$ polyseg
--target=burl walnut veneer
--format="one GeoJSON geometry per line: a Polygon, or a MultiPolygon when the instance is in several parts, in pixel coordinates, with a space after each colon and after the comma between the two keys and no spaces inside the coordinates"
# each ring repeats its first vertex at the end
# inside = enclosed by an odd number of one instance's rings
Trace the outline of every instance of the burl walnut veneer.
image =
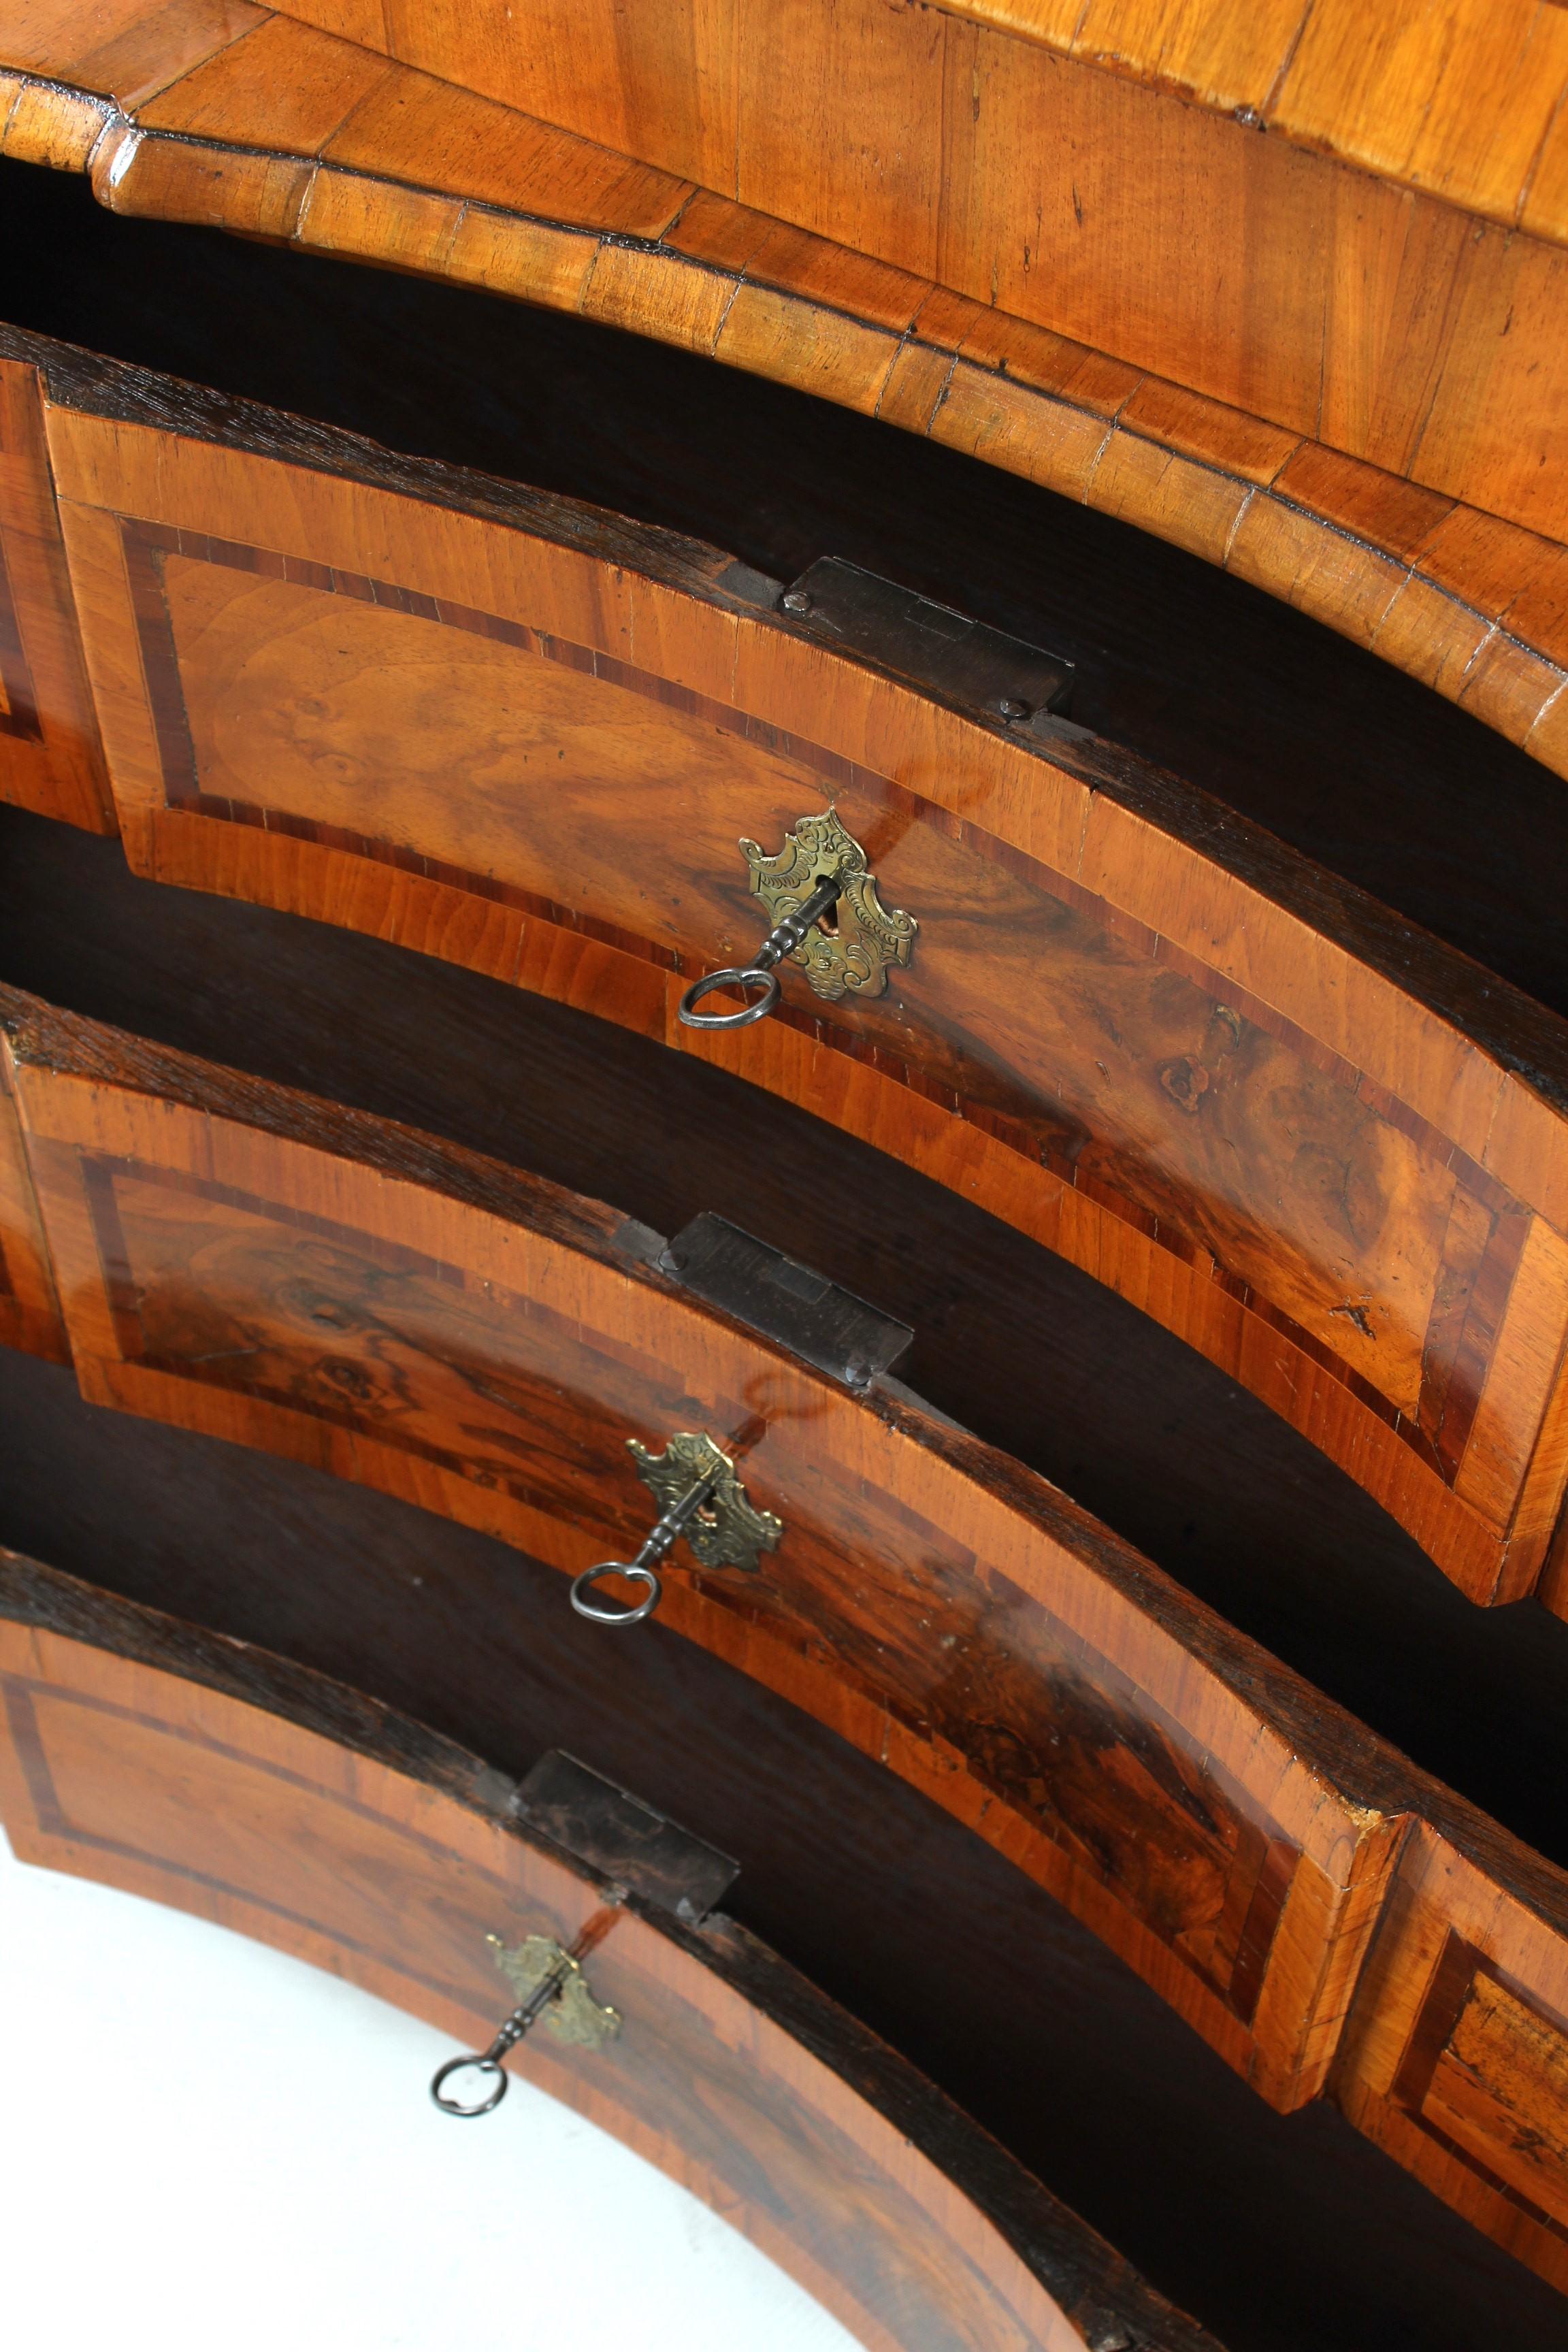
{"type": "MultiPolygon", "coordinates": [[[[1096,1275],[1224,1367],[1352,1473],[1476,1600],[1514,1599],[1540,1578],[1568,1482],[1567,1055],[1561,1024],[1189,788],[1048,718],[1023,727],[841,651],[777,607],[778,586],[705,547],[559,500],[425,463],[10,332],[0,368],[32,433],[16,472],[35,513],[47,510],[45,443],[60,518],[45,619],[74,600],[116,816],[136,870],[359,927],[552,995],[722,1064],[915,1164],[1096,1275]],[[763,927],[736,842],[746,834],[771,848],[830,799],[869,854],[885,898],[920,920],[914,957],[884,998],[823,1003],[791,971],[781,1014],[745,1034],[702,1038],[674,1015],[688,979],[752,950],[763,927]]],[[[52,802],[30,748],[16,796],[80,817],[63,785],[52,802]]],[[[32,607],[18,598],[16,642],[31,662],[32,607]]]]}
{"type": "Polygon", "coordinates": [[[0,1551],[0,1813],[17,1856],[164,1902],[277,1946],[441,2027],[458,2048],[483,2047],[513,2000],[485,1941],[545,1935],[579,1952],[595,1998],[620,2013],[619,2037],[596,2050],[574,2049],[537,2028],[507,2062],[702,2197],[829,2308],[871,2352],[1091,2352],[1135,2344],[1152,2352],[1218,2352],[1213,2338],[1151,2292],[1123,2261],[934,2089],[743,1928],[717,1912],[689,1926],[520,1819],[512,1782],[451,1743],[325,1677],[105,1595],[8,1551],[0,1551]]]}
{"type": "Polygon", "coordinates": [[[424,1504],[572,1571],[635,1546],[653,1516],[625,1445],[706,1430],[737,1458],[752,1502],[781,1517],[784,1538],[759,1570],[673,1575],[662,1611],[672,1626],[805,1708],[970,1825],[1098,1932],[1274,2105],[1288,2109],[1325,2093],[1422,2179],[1546,2276],[1568,2284],[1568,1891],[1560,1874],[1423,1776],[1035,1475],[952,1426],[885,1378],[858,1392],[705,1304],[659,1266],[660,1238],[608,1209],[428,1138],[138,1042],[4,992],[9,1093],[39,1216],[4,1238],[41,1297],[52,1280],[79,1383],[90,1400],[292,1457],[424,1504]]]}

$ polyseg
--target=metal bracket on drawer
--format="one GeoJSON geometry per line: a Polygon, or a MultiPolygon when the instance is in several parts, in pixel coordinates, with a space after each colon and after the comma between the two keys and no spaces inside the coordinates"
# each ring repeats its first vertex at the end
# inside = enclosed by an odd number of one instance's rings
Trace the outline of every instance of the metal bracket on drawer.
{"type": "Polygon", "coordinates": [[[908,966],[919,926],[906,911],[884,908],[865,853],[831,808],[798,820],[778,853],[770,855],[754,840],[743,837],[738,845],[748,864],[750,891],[761,902],[772,928],[748,964],[711,972],[687,988],[679,1003],[679,1019],[696,1028],[730,1029],[755,1023],[775,1009],[781,993],[776,967],[787,956],[801,965],[815,993],[834,1002],[850,992],[870,998],[886,992],[889,966],[908,966]],[[710,994],[729,990],[761,990],[756,1001],[729,1013],[701,1013],[697,1008],[710,994]]]}
{"type": "Polygon", "coordinates": [[[806,634],[866,657],[930,690],[1017,727],[1037,715],[1063,711],[1070,698],[1075,675],[1073,664],[841,559],[826,558],[815,563],[786,589],[780,601],[781,614],[806,634]]]}
{"type": "Polygon", "coordinates": [[[512,1800],[513,1811],[530,1825],[641,1899],[690,1925],[699,1925],[731,1885],[741,1866],[731,1858],[564,1751],[552,1749],[542,1756],[519,1786],[512,1800]]]}
{"type": "MultiPolygon", "coordinates": [[[[617,1884],[606,1892],[606,1903],[617,1904],[627,1891],[689,1925],[700,1925],[739,1874],[732,1859],[561,1750],[546,1751],[515,1792],[512,1809],[533,1827],[617,1884]]],[[[450,2059],[437,2072],[429,2086],[436,2105],[446,2114],[470,2118],[492,2112],[507,2094],[506,2054],[538,2024],[566,2045],[598,2052],[620,2037],[623,2021],[616,2011],[595,1999],[581,1963],[596,1938],[591,1923],[570,1950],[550,1935],[535,1934],[510,1946],[493,1932],[485,1938],[495,1964],[510,1983],[517,2004],[485,2050],[450,2059]],[[447,2086],[470,2069],[481,2076],[481,2095],[468,2105],[447,2086]]]]}
{"type": "MultiPolygon", "coordinates": [[[[777,967],[788,957],[803,966],[813,992],[828,1001],[884,994],[889,968],[909,964],[919,925],[906,911],[884,908],[865,852],[831,808],[797,821],[777,854],[742,837],[752,894],[763,906],[772,927],[748,963],[707,973],[686,989],[678,1005],[680,1022],[698,1029],[733,1030],[760,1021],[774,1010],[782,998],[777,967]],[[733,1011],[700,1011],[706,1000],[731,992],[746,999],[733,1011]]],[[[982,718],[1049,737],[1068,725],[1058,716],[1071,697],[1073,665],[841,559],[826,557],[810,567],[777,599],[780,616],[805,635],[858,655],[982,718]]]]}
{"type": "Polygon", "coordinates": [[[737,1318],[830,1377],[858,1391],[891,1368],[912,1344],[913,1330],[810,1267],[756,1238],[715,1213],[700,1213],[668,1244],[657,1259],[658,1269],[710,1304],[737,1318]]]}

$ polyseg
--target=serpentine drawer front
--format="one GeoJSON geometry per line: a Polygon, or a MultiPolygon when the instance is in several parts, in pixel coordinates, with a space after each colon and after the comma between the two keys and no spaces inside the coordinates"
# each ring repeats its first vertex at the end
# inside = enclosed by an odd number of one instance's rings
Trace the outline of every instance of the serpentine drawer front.
{"type": "Polygon", "coordinates": [[[0,1808],[17,1855],[192,1911],[325,1968],[467,2042],[487,2035],[507,1996],[493,1948],[544,1936],[574,1951],[620,2031],[594,2043],[534,2032],[508,2062],[682,2182],[788,2271],[874,2352],[1089,2352],[1132,2343],[1154,2352],[1220,2352],[1213,2338],[1151,2292],[1110,2250],[933,2088],[742,1928],[718,1914],[683,1923],[643,1859],[605,1852],[560,1807],[529,1807],[534,1772],[521,1790],[468,1754],[342,1686],[0,1551],[0,1808]]]}
{"type": "Polygon", "coordinates": [[[1508,1600],[1533,1588],[1546,1560],[1567,1477],[1568,1041],[1558,1021],[1206,800],[1054,718],[1034,673],[1025,690],[967,696],[951,656],[962,620],[933,606],[931,686],[911,677],[908,632],[855,635],[822,593],[792,593],[710,549],[553,499],[385,453],[346,436],[7,331],[0,340],[9,428],[0,523],[15,610],[4,790],[76,822],[118,823],[137,871],[357,927],[552,995],[722,1065],[916,1164],[1096,1276],[1209,1356],[1349,1470],[1476,1600],[1508,1600]],[[679,1001],[708,971],[751,961],[774,912],[752,893],[762,870],[829,808],[869,867],[893,948],[869,984],[821,994],[786,953],[778,1012],[733,1034],[685,1026],[679,1001]],[[100,730],[108,799],[93,803],[92,723],[100,730]]]}
{"type": "MultiPolygon", "coordinates": [[[[866,1359],[835,1370],[827,1353],[767,1334],[737,1278],[738,1243],[716,1273],[617,1212],[363,1114],[353,1113],[149,1045],[3,992],[12,1112],[36,1192],[37,1218],[24,1237],[40,1291],[52,1283],[82,1392],[94,1401],[331,1469],[482,1528],[575,1575],[611,1554],[627,1559],[653,1511],[637,1460],[710,1441],[740,1473],[755,1546],[713,1565],[681,1538],[665,1560],[662,1613],[675,1628],[795,1701],[972,1826],[1118,1951],[1277,2107],[1293,2108],[1327,2090],[1360,2126],[1456,2206],[1558,2284],[1568,2283],[1568,1894],[1563,1879],[1421,1774],[1038,1478],[936,1416],[866,1359]]],[[[785,1284],[785,1328],[800,1333],[806,1279],[785,1284]]],[[[597,1630],[606,1643],[644,1638],[632,1629],[597,1630]]]]}

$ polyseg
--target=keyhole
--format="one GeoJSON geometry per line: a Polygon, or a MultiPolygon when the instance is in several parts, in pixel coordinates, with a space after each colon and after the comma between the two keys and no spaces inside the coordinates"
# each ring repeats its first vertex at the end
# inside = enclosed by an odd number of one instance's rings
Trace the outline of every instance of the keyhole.
{"type": "Polygon", "coordinates": [[[837,903],[836,902],[824,910],[817,919],[818,928],[827,937],[837,937],[839,929],[837,903]]]}

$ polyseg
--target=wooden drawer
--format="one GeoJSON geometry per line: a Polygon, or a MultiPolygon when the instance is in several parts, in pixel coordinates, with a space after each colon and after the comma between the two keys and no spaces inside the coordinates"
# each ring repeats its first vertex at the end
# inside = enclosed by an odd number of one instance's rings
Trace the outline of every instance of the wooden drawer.
{"type": "Polygon", "coordinates": [[[1024,726],[836,646],[816,619],[778,609],[779,587],[706,548],[474,478],[11,336],[13,399],[47,368],[42,419],[60,509],[57,595],[74,598],[118,822],[137,870],[353,925],[458,960],[710,1057],[921,1167],[1089,1270],[1218,1362],[1353,1475],[1476,1600],[1513,1599],[1541,1576],[1568,1476],[1562,1373],[1568,1298],[1561,1024],[1203,798],[1048,718],[1024,726]],[[737,840],[774,851],[829,803],[867,852],[884,901],[921,927],[885,993],[820,998],[791,970],[781,1013],[757,1028],[717,1037],[683,1027],[676,1003],[692,976],[750,955],[765,927],[737,840]]]}
{"type": "Polygon", "coordinates": [[[1356,10],[1305,42],[1289,18],[1262,33],[1211,0],[1181,40],[965,0],[990,32],[861,0],[791,13],[732,6],[627,47],[615,7],[443,8],[438,22],[387,31],[375,9],[310,6],[321,31],[264,9],[192,12],[183,0],[37,0],[0,32],[4,152],[89,175],[98,201],[119,215],[225,226],[307,254],[349,257],[601,321],[835,404],[934,443],[1125,520],[1288,601],[1468,709],[1560,774],[1568,772],[1558,436],[1563,175],[1552,160],[1564,60],[1527,5],[1366,37],[1356,10]],[[1285,89],[1294,74],[1310,85],[1300,114],[1285,89]]]}
{"type": "MultiPolygon", "coordinates": [[[[0,326],[0,789],[6,837],[71,842],[259,950],[192,971],[214,1061],[195,1061],[0,987],[0,1339],[74,1412],[108,1408],[106,1459],[134,1442],[229,1454],[357,1508],[415,1505],[438,1541],[499,1538],[521,1575],[631,1556],[656,1508],[645,1453],[719,1440],[744,1486],[756,1558],[701,1548],[665,1560],[664,1616],[700,1673],[732,1675],[742,1706],[802,1719],[911,1807],[928,1800],[1021,1906],[1058,1901],[1280,2114],[1322,2103],[1545,2281],[1568,2288],[1568,1881],[1281,1665],[1036,1473],[1041,1389],[1010,1370],[1077,1276],[1173,1396],[1226,1396],[1226,1462],[1257,1496],[1251,1572],[1288,1651],[1342,1697],[1346,1642],[1397,1617],[1413,1656],[1451,1605],[1538,1596],[1568,1616],[1568,1034],[1542,771],[1564,765],[1551,138],[1518,189],[1477,160],[1483,103],[1440,200],[1362,125],[1302,116],[1295,53],[1268,77],[1264,146],[1215,89],[1120,51],[1118,78],[1075,36],[800,7],[741,41],[739,81],[695,131],[688,68],[721,65],[741,22],[637,45],[579,84],[495,66],[483,0],[459,0],[422,47],[334,1],[277,15],[112,0],[89,28],[63,0],[0,32],[0,148],[85,171],[100,205],[279,247],[255,263],[331,274],[301,252],[389,261],[426,279],[403,324],[489,302],[457,283],[631,331],[919,435],[975,606],[1036,643],[969,622],[929,514],[911,534],[889,515],[902,478],[848,509],[870,517],[856,565],[797,519],[752,527],[751,502],[790,505],[763,442],[715,504],[653,412],[619,470],[434,424],[426,404],[300,392],[283,305],[228,366],[221,322],[169,340],[173,278],[127,272],[119,342],[84,285],[39,325],[183,368],[197,386],[0,326]],[[266,1024],[221,999],[269,983],[264,941],[384,959],[392,1022],[430,978],[577,1049],[579,1083],[602,1096],[637,1055],[673,1076],[627,1097],[624,1190],[552,1160],[575,1189],[217,1064],[247,1062],[266,1024]],[[996,591],[968,507],[990,467],[1173,544],[1237,598],[1283,597],[1373,656],[1375,714],[1335,799],[1333,720],[1315,713],[1292,786],[1271,788],[1268,627],[1204,657],[1210,699],[1119,740],[1072,722],[1070,594],[996,591]],[[703,1180],[703,1119],[790,1153],[803,1206],[757,1223],[837,1251],[835,1187],[854,1182],[894,1226],[909,1185],[947,1188],[914,1289],[972,1286],[978,1226],[1029,1312],[999,1310],[991,1388],[1019,1397],[974,1437],[899,1384],[857,1321],[800,1321],[822,1284],[801,1264],[754,1251],[738,1289],[591,1192],[647,1210],[660,1153],[703,1180]],[[1019,278],[1024,88],[1095,110],[1094,173],[1217,194],[1202,253],[1132,320],[1103,192],[1039,205],[1079,259],[1019,278]],[[914,109],[942,234],[880,152],[801,191],[801,121],[890,116],[889,91],[977,60],[971,109],[914,109]],[[774,1017],[740,1031],[690,1025],[687,992],[746,963],[831,854],[874,877],[782,965],[774,1017]],[[1246,148],[1265,277],[1318,258],[1206,358],[1187,335],[1247,274],[1220,268],[1246,148]],[[1366,1538],[1302,1599],[1256,1531],[1316,1503],[1366,1538]],[[1413,323],[1383,269],[1338,266],[1423,226],[1425,289],[1464,294],[1413,323]],[[764,54],[800,69],[773,123],[751,88],[764,54]],[[1441,714],[1429,834],[1422,746],[1441,714]]],[[[481,1845],[540,1892],[475,1795],[472,1763],[385,1718],[387,1740],[297,1748],[352,1706],[256,1662],[273,1701],[191,1630],[152,1629],[0,1553],[0,1647],[12,1679],[9,1813],[40,1857],[190,1898],[199,1878],[245,1925],[291,1901],[303,1947],[397,1986],[405,1909],[420,1944],[414,1995],[478,2020],[471,1974],[437,1910],[481,1845]],[[156,1750],[176,1720],[212,1780],[198,1834],[156,1750]],[[455,1797],[423,1875],[397,1843],[404,1815],[455,1797]],[[344,1774],[377,1770],[384,1804],[345,1825],[330,1810],[344,1774]],[[268,1814],[263,1751],[300,1769],[267,1837],[236,1829],[268,1814]]],[[[571,2094],[731,2200],[760,2168],[757,2229],[871,2344],[1198,2341],[1111,2263],[1077,2268],[1080,2233],[814,2011],[812,1996],[716,1929],[657,1955],[623,1908],[596,1946],[630,2012],[656,1985],[660,2050],[571,2094]]],[[[1539,1612],[1464,1622],[1481,1702],[1451,1755],[1460,1786],[1517,1687],[1512,1827],[1556,1830],[1516,1800],[1555,1697],[1539,1612]]],[[[412,1108],[375,1096],[372,1024],[321,1086],[508,1153],[447,1114],[461,1088],[416,1089],[412,1108]]],[[[1299,647],[1297,715],[1354,677],[1299,647]]],[[[957,1366],[940,1395],[962,1418],[988,1379],[957,1366]]],[[[559,1622],[621,1656],[664,1639],[559,1622]]],[[[808,510],[837,524],[852,446],[808,510]]],[[[142,1025],[71,972],[65,1001],[142,1025]]],[[[1020,2109],[1037,2117],[1050,2082],[1019,2062],[1020,2109]]],[[[275,1559],[268,1606],[310,1614],[275,1559]]],[[[988,2053],[1007,2032],[1005,2002],[972,2021],[988,2053]]],[[[1082,1378],[1103,1399],[1115,1366],[1089,1346],[1082,1378]]],[[[1131,701],[1169,693],[1169,645],[1131,701]]]]}
{"type": "Polygon", "coordinates": [[[712,1434],[739,1465],[749,1500],[784,1530],[752,1570],[702,1568],[672,1578],[663,1612],[677,1629],[793,1700],[944,1806],[1087,1921],[1274,2105],[1289,2109],[1328,2091],[1376,2142],[1550,2278],[1566,2280],[1555,2201],[1568,1993],[1568,1899],[1561,1875],[1404,1762],[1042,1482],[936,1417],[888,1377],[837,1377],[706,1300],[643,1226],[449,1146],[153,1048],[5,992],[11,1089],[76,1374],[90,1400],[283,1454],[403,1496],[574,1571],[636,1547],[654,1514],[626,1453],[631,1437],[661,1453],[676,1430],[712,1434]],[[1533,2137],[1531,2179],[1501,2160],[1523,2116],[1533,2137]],[[1446,2121],[1459,2078],[1472,2088],[1462,2134],[1446,2121]]]}
{"type": "MultiPolygon", "coordinates": [[[[1218,2352],[1213,2338],[1148,2290],[1129,2266],[910,2068],[743,1929],[702,1902],[685,1922],[647,1858],[609,1845],[629,1809],[574,1774],[577,1809],[542,1800],[537,1774],[531,1819],[505,1776],[356,1693],[0,1552],[0,1807],[17,1855],[198,1913],[332,1971],[481,2050],[515,2000],[490,1953],[536,1936],[579,1953],[592,1999],[619,2016],[615,2038],[585,2048],[536,2028],[510,2063],[710,2202],[839,2316],[862,2344],[893,2352],[1063,2352],[1132,2339],[1156,2352],[1218,2352]]],[[[709,1848],[699,1851],[719,1890],[734,1875],[709,1848]]]]}

